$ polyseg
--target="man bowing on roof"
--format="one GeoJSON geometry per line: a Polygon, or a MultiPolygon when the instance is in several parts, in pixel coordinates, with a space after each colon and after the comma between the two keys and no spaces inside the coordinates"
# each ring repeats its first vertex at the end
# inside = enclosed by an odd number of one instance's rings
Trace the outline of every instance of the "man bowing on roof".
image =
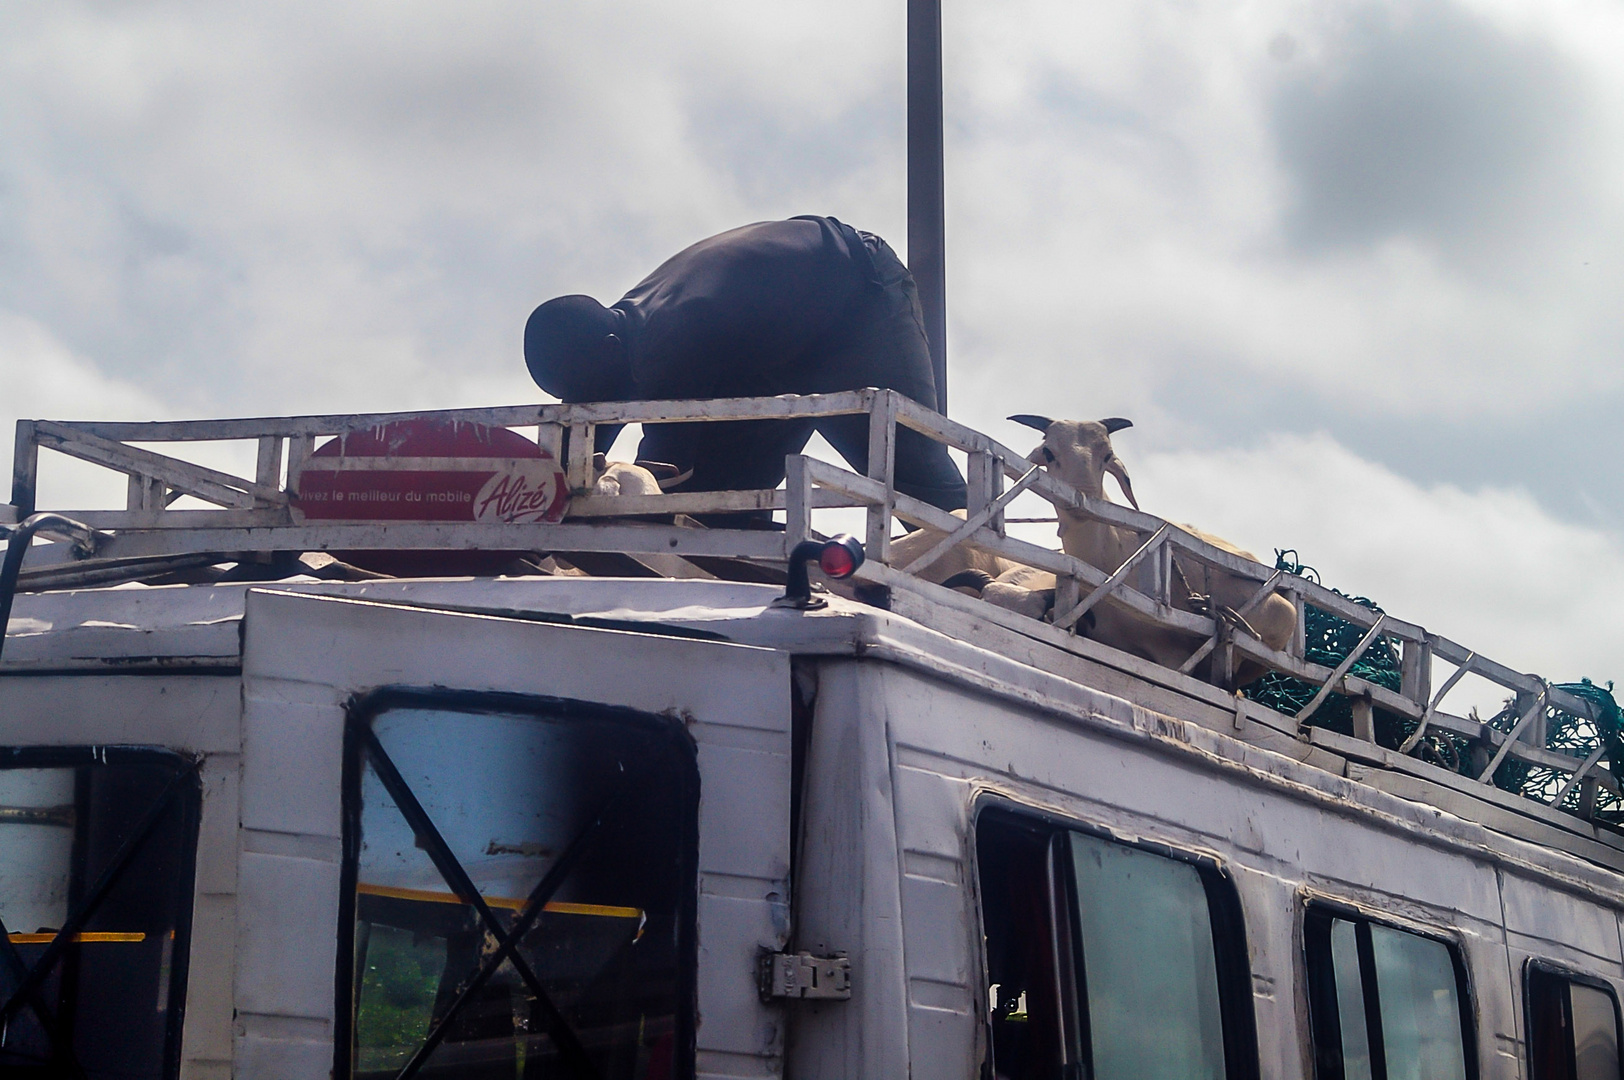
{"type": "MultiPolygon", "coordinates": [[[[689,399],[824,393],[868,387],[892,388],[934,409],[936,390],[914,278],[883,239],[828,217],[805,216],[742,226],[694,244],[666,261],[610,308],[582,295],[561,296],[538,306],[527,322],[524,345],[527,366],[538,386],[565,402],[689,399]]],[[[665,487],[678,491],[774,488],[785,476],[784,456],[800,451],[815,429],[860,473],[867,473],[867,416],[851,416],[696,424],[646,424],[637,457],[676,465],[680,481],[665,487]]],[[[899,491],[949,511],[966,506],[965,481],[943,446],[898,426],[894,484],[899,491]]],[[[607,452],[621,427],[607,424],[597,428],[597,451],[607,452]]]]}

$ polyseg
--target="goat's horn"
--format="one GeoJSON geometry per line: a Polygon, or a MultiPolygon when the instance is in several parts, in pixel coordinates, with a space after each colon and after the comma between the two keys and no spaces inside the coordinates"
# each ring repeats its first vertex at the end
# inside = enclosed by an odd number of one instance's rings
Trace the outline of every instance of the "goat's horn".
{"type": "Polygon", "coordinates": [[[635,459],[634,464],[650,472],[659,481],[669,481],[679,476],[682,470],[678,466],[669,463],[644,459],[635,459]]]}
{"type": "Polygon", "coordinates": [[[1125,418],[1115,417],[1102,419],[1100,422],[1105,428],[1108,434],[1114,433],[1120,430],[1134,426],[1131,421],[1125,418]]]}
{"type": "Polygon", "coordinates": [[[944,580],[941,584],[946,588],[952,589],[962,587],[971,587],[983,592],[994,580],[990,574],[983,570],[971,568],[959,572],[944,580]]]}
{"type": "Polygon", "coordinates": [[[1015,422],[1046,433],[1049,428],[1053,425],[1054,421],[1045,417],[1029,414],[1018,414],[1007,417],[1008,420],[1015,422]]]}

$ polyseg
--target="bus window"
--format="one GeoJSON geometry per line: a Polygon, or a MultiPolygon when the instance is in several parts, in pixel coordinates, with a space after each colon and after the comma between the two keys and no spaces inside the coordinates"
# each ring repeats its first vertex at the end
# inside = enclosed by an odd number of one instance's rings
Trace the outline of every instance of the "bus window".
{"type": "Polygon", "coordinates": [[[1052,878],[1052,831],[1004,814],[986,812],[980,818],[977,835],[979,875],[987,959],[987,999],[995,1073],[999,1080],[1062,1080],[1062,1065],[1075,1061],[1075,1045],[1067,1046],[1061,1027],[1061,1002],[1055,927],[1058,910],[1052,878]]]}
{"type": "Polygon", "coordinates": [[[1477,1073],[1466,995],[1465,968],[1454,948],[1442,940],[1402,930],[1360,917],[1310,906],[1305,925],[1311,1016],[1317,1080],[1472,1080],[1477,1073]]]}
{"type": "Polygon", "coordinates": [[[1531,1080],[1618,1080],[1620,1076],[1620,1022],[1617,1000],[1611,988],[1601,980],[1573,974],[1532,961],[1528,967],[1525,992],[1531,1080]]]}
{"type": "Polygon", "coordinates": [[[1340,1038],[1344,1080],[1371,1080],[1370,1050],[1362,984],[1359,972],[1359,957],[1353,923],[1337,919],[1332,925],[1330,934],[1331,956],[1336,988],[1336,1004],[1340,1021],[1340,1038]]]}
{"type": "Polygon", "coordinates": [[[1223,1080],[1224,1058],[1214,938],[1205,891],[1196,868],[1190,864],[1075,833],[1070,838],[1082,956],[1094,1077],[1154,1077],[1223,1080]]]}
{"type": "Polygon", "coordinates": [[[484,1080],[590,1075],[610,1080],[650,1080],[684,1075],[692,1067],[693,915],[697,822],[697,777],[691,741],[668,719],[565,702],[501,701],[502,708],[481,709],[467,695],[391,695],[352,714],[346,849],[352,965],[340,993],[351,1028],[339,1075],[360,1078],[394,1077],[410,1066],[416,1076],[484,1080]]]}
{"type": "Polygon", "coordinates": [[[178,1076],[200,789],[194,764],[168,751],[122,747],[30,748],[0,751],[0,1003],[0,1075],[156,1079],[178,1076]]]}
{"type": "Polygon", "coordinates": [[[1247,954],[1236,899],[1225,878],[1210,865],[1043,824],[999,811],[988,811],[978,823],[977,844],[988,962],[988,1000],[994,1075],[1002,1080],[1072,1080],[1228,1080],[1256,1075],[1247,954]]]}

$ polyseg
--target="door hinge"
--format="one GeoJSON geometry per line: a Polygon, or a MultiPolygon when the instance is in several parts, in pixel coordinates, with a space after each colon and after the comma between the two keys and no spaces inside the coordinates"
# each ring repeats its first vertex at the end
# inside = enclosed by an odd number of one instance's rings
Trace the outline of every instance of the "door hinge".
{"type": "Polygon", "coordinates": [[[808,953],[784,954],[764,950],[759,958],[758,982],[762,1000],[789,999],[849,1000],[851,996],[851,975],[849,958],[843,956],[818,957],[808,953]]]}

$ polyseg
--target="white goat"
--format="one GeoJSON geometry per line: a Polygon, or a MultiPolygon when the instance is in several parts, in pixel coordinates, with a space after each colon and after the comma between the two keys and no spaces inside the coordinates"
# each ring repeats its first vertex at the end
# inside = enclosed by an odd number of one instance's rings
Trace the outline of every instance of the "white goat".
{"type": "Polygon", "coordinates": [[[592,494],[598,496],[641,495],[656,495],[662,493],[662,483],[670,483],[678,475],[675,467],[664,463],[641,460],[635,463],[608,462],[603,452],[593,456],[592,468],[595,479],[592,486],[592,494]]]}
{"type": "MultiPolygon", "coordinates": [[[[960,543],[920,571],[918,577],[939,585],[968,572],[980,572],[990,581],[1017,564],[985,551],[969,543],[960,543]]],[[[926,526],[892,540],[890,546],[890,564],[899,568],[906,568],[942,540],[946,534],[939,530],[926,526]]],[[[962,521],[966,516],[965,510],[956,510],[951,513],[962,521]]]]}
{"type": "MultiPolygon", "coordinates": [[[[1118,417],[1097,421],[1054,421],[1040,416],[1022,415],[1009,418],[1043,432],[1045,440],[1028,458],[1091,498],[1107,499],[1103,482],[1107,472],[1116,478],[1128,502],[1138,509],[1127,470],[1112,448],[1110,434],[1131,426],[1131,422],[1118,417]]],[[[1178,667],[1193,651],[1188,635],[1160,627],[1133,610],[1107,599],[1090,611],[1095,618],[1089,637],[1167,666],[1178,667]]],[[[1134,530],[1115,527],[1062,507],[1057,508],[1062,549],[1108,574],[1119,568],[1143,541],[1134,530]]],[[[1202,608],[1217,617],[1230,617],[1256,593],[1258,583],[1187,560],[1173,559],[1176,576],[1184,587],[1172,589],[1174,606],[1187,610],[1202,608]],[[1188,563],[1194,576],[1184,572],[1188,563]]],[[[1296,611],[1290,600],[1273,592],[1247,612],[1242,621],[1263,643],[1276,650],[1285,649],[1295,627],[1296,611]]],[[[1225,551],[1255,561],[1255,556],[1189,525],[1179,527],[1225,551]]],[[[1263,672],[1255,664],[1243,664],[1235,680],[1241,685],[1263,672]]]]}
{"type": "MultiPolygon", "coordinates": [[[[922,579],[970,593],[999,606],[1040,619],[1052,608],[1054,596],[1054,576],[986,551],[969,542],[962,542],[918,572],[922,579]]],[[[890,565],[903,569],[937,545],[947,534],[932,527],[924,527],[891,541],[890,565]]],[[[962,520],[967,516],[964,510],[954,510],[952,514],[962,520]]]]}

